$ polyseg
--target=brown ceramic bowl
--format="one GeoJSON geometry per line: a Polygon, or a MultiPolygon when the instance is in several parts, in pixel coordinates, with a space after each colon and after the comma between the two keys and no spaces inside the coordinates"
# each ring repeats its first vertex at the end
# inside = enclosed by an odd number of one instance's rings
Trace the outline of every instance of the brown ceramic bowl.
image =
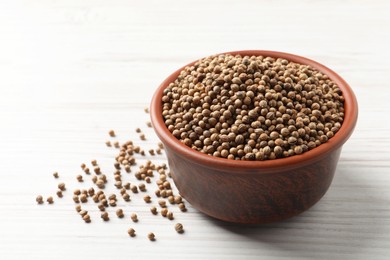
{"type": "Polygon", "coordinates": [[[164,123],[162,115],[162,95],[165,88],[176,79],[183,67],[172,74],[159,86],[151,102],[151,119],[156,133],[164,144],[173,179],[181,195],[195,208],[208,215],[221,220],[240,223],[265,223],[283,220],[298,214],[306,210],[316,203],[326,192],[331,184],[343,145],[351,135],[357,122],[358,108],[357,102],[353,92],[349,86],[338,74],[321,64],[309,59],[291,54],[271,51],[254,50],[229,52],[233,54],[279,57],[295,62],[309,65],[328,75],[339,87],[342,91],[345,99],[345,117],[341,128],[329,141],[303,154],[280,159],[261,161],[238,161],[210,156],[194,150],[184,145],[171,134],[164,123]]]}

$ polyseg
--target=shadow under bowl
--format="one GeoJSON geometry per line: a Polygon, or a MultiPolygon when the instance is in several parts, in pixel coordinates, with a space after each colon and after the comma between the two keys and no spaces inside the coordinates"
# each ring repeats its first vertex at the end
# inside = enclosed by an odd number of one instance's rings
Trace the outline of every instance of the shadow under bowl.
{"type": "Polygon", "coordinates": [[[267,223],[283,220],[303,212],[319,201],[326,192],[331,184],[343,145],[351,135],[357,122],[358,108],[357,101],[351,88],[338,74],[321,64],[312,60],[292,54],[272,51],[254,50],[228,52],[228,54],[236,54],[252,56],[268,56],[276,58],[283,58],[296,63],[309,65],[325,74],[338,85],[344,95],[344,121],[339,131],[327,142],[305,153],[285,158],[262,161],[240,161],[214,157],[194,150],[186,146],[173,136],[166,126],[162,116],[162,102],[163,90],[176,79],[182,69],[195,63],[196,61],[189,64],[172,73],[157,89],[151,101],[150,114],[154,130],[164,145],[173,179],[180,193],[193,207],[210,216],[225,221],[240,223],[267,223]]]}

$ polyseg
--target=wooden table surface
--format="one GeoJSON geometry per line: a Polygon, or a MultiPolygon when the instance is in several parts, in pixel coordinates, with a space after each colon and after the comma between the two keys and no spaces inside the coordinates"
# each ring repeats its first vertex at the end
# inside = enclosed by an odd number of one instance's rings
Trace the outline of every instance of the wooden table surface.
{"type": "MultiPolygon", "coordinates": [[[[62,0],[12,1],[0,2],[0,202],[0,259],[255,259],[390,259],[390,92],[389,87],[390,63],[390,1],[264,1],[205,1],[144,1],[62,0]],[[210,219],[188,205],[189,212],[181,214],[174,208],[176,219],[172,221],[151,215],[140,194],[134,195],[131,204],[119,203],[127,215],[122,221],[111,214],[111,222],[103,223],[91,202],[84,207],[90,211],[93,223],[85,224],[75,212],[71,196],[73,188],[91,186],[90,179],[78,186],[74,175],[81,173],[80,164],[96,158],[111,182],[115,149],[105,147],[108,129],[115,129],[120,142],[131,139],[146,148],[155,147],[157,139],[145,124],[149,116],[143,112],[158,84],[174,70],[195,59],[215,53],[243,49],[266,49],[290,52],[317,60],[339,73],[352,87],[358,99],[360,110],[358,124],[353,135],[344,147],[333,183],[324,198],[307,212],[284,222],[257,226],[238,226],[210,219]],[[63,180],[69,188],[62,200],[56,198],[53,205],[36,205],[35,198],[38,194],[55,196],[56,184],[63,180]],[[141,127],[149,139],[145,142],[139,141],[135,127],[141,127]],[[177,235],[172,226],[177,222],[183,223],[186,233],[177,235]],[[133,224],[128,217],[131,211],[139,212],[140,223],[133,224]],[[137,237],[131,240],[126,232],[131,225],[137,230],[137,237]],[[154,242],[147,241],[146,233],[152,230],[158,239],[154,242]],[[61,173],[58,181],[51,176],[54,171],[61,173]]],[[[159,163],[166,161],[163,155],[152,158],[159,163]]],[[[147,192],[154,192],[153,184],[147,192]]]]}

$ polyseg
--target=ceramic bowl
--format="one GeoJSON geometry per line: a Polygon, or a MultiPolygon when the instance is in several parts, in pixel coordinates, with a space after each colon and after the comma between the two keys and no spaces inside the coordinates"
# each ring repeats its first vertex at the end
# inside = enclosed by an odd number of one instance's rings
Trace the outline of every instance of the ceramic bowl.
{"type": "MultiPolygon", "coordinates": [[[[243,51],[228,52],[232,54],[266,56],[284,58],[293,62],[310,65],[330,77],[340,88],[345,99],[345,114],[344,121],[339,131],[327,142],[305,153],[285,158],[262,161],[240,161],[214,157],[194,150],[184,145],[172,135],[165,125],[162,115],[162,100],[163,90],[176,79],[183,67],[173,73],[165,79],[156,91],[151,102],[150,113],[153,126],[156,133],[164,145],[174,182],[180,193],[193,207],[210,216],[225,221],[240,223],[265,223],[283,220],[303,212],[312,206],[321,199],[328,189],[332,181],[343,145],[351,135],[357,122],[358,106],[354,93],[348,84],[336,73],[318,62],[292,54],[272,51],[249,50],[243,51]]],[[[191,65],[196,62],[193,62],[185,66],[191,65]]]]}

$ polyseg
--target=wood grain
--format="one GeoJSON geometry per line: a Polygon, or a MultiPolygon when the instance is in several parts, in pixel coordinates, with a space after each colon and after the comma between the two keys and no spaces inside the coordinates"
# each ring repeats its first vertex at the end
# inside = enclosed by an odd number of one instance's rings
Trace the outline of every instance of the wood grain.
{"type": "MultiPolygon", "coordinates": [[[[390,31],[389,1],[286,1],[219,1],[167,1],[40,0],[36,1],[0,1],[0,134],[2,138],[0,153],[0,259],[150,259],[154,258],[189,259],[388,259],[390,255],[390,138],[389,106],[390,92],[388,88],[390,31]],[[212,220],[189,206],[189,213],[181,214],[174,208],[177,217],[174,222],[149,214],[147,205],[135,196],[124,212],[138,211],[140,222],[135,226],[137,237],[130,240],[125,230],[134,224],[127,218],[120,220],[112,217],[110,223],[102,223],[96,210],[89,204],[92,223],[86,226],[75,212],[69,193],[77,186],[75,179],[81,163],[97,159],[110,177],[114,151],[105,146],[108,129],[116,129],[119,141],[133,139],[147,148],[154,147],[157,140],[145,123],[149,118],[143,111],[157,86],[174,70],[193,60],[210,54],[239,49],[268,49],[294,53],[319,61],[339,73],[355,90],[360,109],[358,124],[352,137],[344,146],[333,183],[324,198],[310,210],[288,221],[260,226],[239,226],[212,220]],[[64,199],[55,201],[54,205],[36,206],[35,195],[54,194],[59,180],[68,183],[69,190],[64,199]],[[147,142],[139,141],[134,129],[139,126],[146,132],[147,142]],[[175,234],[173,224],[180,221],[187,231],[182,235],[175,234]],[[148,231],[156,233],[157,242],[151,243],[145,238],[148,231]],[[50,174],[57,170],[62,177],[57,181],[50,174]]],[[[163,163],[164,155],[155,158],[163,163]]]]}

